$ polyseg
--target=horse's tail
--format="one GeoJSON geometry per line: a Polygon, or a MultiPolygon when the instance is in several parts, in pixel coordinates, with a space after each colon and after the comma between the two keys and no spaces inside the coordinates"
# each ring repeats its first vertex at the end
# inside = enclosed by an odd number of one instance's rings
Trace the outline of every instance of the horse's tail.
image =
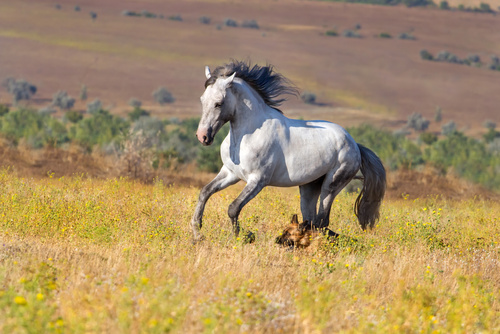
{"type": "Polygon", "coordinates": [[[386,188],[386,171],[379,157],[371,150],[359,144],[358,145],[361,155],[361,165],[360,170],[363,175],[363,187],[355,202],[354,209],[355,213],[362,228],[364,231],[368,226],[372,229],[379,218],[379,213],[381,202],[384,196],[386,188]]]}

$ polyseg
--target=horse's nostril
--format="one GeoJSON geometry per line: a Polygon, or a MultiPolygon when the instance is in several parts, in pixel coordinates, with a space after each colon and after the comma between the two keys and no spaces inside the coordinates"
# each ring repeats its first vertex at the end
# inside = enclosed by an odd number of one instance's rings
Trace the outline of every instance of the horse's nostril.
{"type": "Polygon", "coordinates": [[[203,141],[206,142],[207,140],[207,136],[203,136],[203,141]]]}

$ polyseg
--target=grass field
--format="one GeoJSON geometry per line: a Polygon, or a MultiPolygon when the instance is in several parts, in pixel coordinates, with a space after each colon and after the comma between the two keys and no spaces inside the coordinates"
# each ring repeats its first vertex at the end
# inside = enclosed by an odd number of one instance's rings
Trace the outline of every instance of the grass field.
{"type": "Polygon", "coordinates": [[[498,273],[500,254],[500,205],[495,201],[402,198],[384,201],[381,220],[374,231],[362,232],[351,211],[355,195],[342,193],[334,204],[331,227],[343,236],[335,243],[322,242],[303,251],[289,252],[276,246],[274,240],[293,214],[299,211],[298,190],[267,188],[244,209],[240,220],[243,227],[257,233],[256,243],[247,245],[232,237],[225,210],[242,186],[236,186],[215,195],[208,203],[203,230],[206,240],[193,246],[188,225],[199,189],[190,187],[142,184],[122,179],[96,180],[79,177],[37,180],[20,178],[3,169],[0,173],[0,332],[5,333],[121,333],[205,332],[210,333],[260,332],[329,333],[336,331],[351,333],[494,333],[500,331],[500,277],[498,273]]]}

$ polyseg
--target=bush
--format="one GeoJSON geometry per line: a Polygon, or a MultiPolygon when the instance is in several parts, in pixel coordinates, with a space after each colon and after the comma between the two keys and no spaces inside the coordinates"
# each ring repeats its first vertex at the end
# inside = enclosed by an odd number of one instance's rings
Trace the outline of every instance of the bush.
{"type": "Polygon", "coordinates": [[[437,141],[438,140],[437,135],[434,134],[429,132],[424,132],[420,134],[419,139],[424,143],[428,145],[430,145],[437,141]]]}
{"type": "Polygon", "coordinates": [[[4,115],[0,127],[0,133],[16,144],[23,138],[27,144],[34,148],[40,148],[47,145],[54,146],[67,142],[69,140],[66,129],[62,123],[47,114],[39,113],[34,110],[22,108],[4,115]]]}
{"type": "Polygon", "coordinates": [[[52,105],[61,109],[66,110],[73,108],[75,101],[75,99],[69,96],[66,91],[59,91],[53,95],[52,105]]]}
{"type": "Polygon", "coordinates": [[[351,38],[361,38],[362,36],[356,32],[352,30],[344,30],[342,34],[344,37],[351,38]]]}
{"type": "Polygon", "coordinates": [[[421,59],[426,60],[433,60],[433,55],[426,50],[424,49],[420,51],[420,55],[421,59]]]}
{"type": "Polygon", "coordinates": [[[29,100],[32,96],[36,94],[37,90],[36,86],[23,79],[19,80],[12,78],[8,78],[4,81],[3,85],[12,96],[14,104],[16,104],[22,100],[29,100]]]}
{"type": "Polygon", "coordinates": [[[164,87],[162,87],[164,86],[160,87],[156,90],[152,94],[156,102],[162,105],[169,103],[174,103],[175,99],[171,93],[164,87]]]}
{"type": "Polygon", "coordinates": [[[203,24],[209,25],[211,22],[211,18],[206,16],[203,16],[199,18],[199,22],[203,24]]]}
{"type": "Polygon", "coordinates": [[[448,1],[441,1],[439,5],[439,8],[443,10],[449,10],[450,8],[449,3],[448,5],[448,1]]]}
{"type": "Polygon", "coordinates": [[[7,105],[1,104],[0,105],[0,117],[1,117],[8,113],[9,111],[9,107],[7,105]]]}
{"type": "Polygon", "coordinates": [[[38,113],[49,115],[51,115],[57,112],[55,109],[49,106],[50,107],[45,107],[38,110],[38,113]]]}
{"type": "Polygon", "coordinates": [[[491,55],[490,57],[491,61],[489,68],[492,70],[500,70],[500,59],[499,57],[495,55],[491,55]]]}
{"type": "Polygon", "coordinates": [[[426,6],[433,4],[432,0],[403,0],[403,2],[407,7],[411,7],[426,6]]]}
{"type": "Polygon", "coordinates": [[[380,39],[381,38],[384,38],[391,39],[392,37],[389,33],[383,32],[379,34],[380,39]]]}
{"type": "Polygon", "coordinates": [[[74,11],[79,12],[81,10],[80,6],[76,5],[74,8],[74,11]]]}
{"type": "Polygon", "coordinates": [[[179,15],[172,15],[174,16],[170,16],[169,19],[169,20],[182,22],[183,20],[181,16],[179,15]]]}
{"type": "Polygon", "coordinates": [[[441,122],[442,120],[442,110],[438,105],[435,110],[434,120],[437,122],[441,122]]]}
{"type": "Polygon", "coordinates": [[[101,146],[118,141],[119,137],[128,132],[130,126],[129,123],[120,117],[112,115],[107,111],[101,109],[88,118],[85,118],[79,122],[70,129],[70,138],[89,150],[96,145],[101,146]]]}
{"type": "Polygon", "coordinates": [[[489,13],[494,13],[494,11],[493,11],[488,3],[480,3],[479,10],[480,12],[489,13]]]}
{"type": "Polygon", "coordinates": [[[66,112],[64,116],[66,120],[67,120],[72,123],[77,123],[81,120],[83,119],[83,114],[80,112],[71,110],[67,112],[66,112]]]}
{"type": "Polygon", "coordinates": [[[415,39],[417,38],[412,35],[408,33],[401,33],[398,37],[399,39],[408,40],[417,40],[415,39]]]}
{"type": "Polygon", "coordinates": [[[92,11],[89,13],[93,22],[94,21],[97,19],[97,13],[92,11]]]}
{"type": "Polygon", "coordinates": [[[483,124],[484,127],[489,130],[492,129],[493,131],[496,127],[498,125],[494,122],[490,120],[486,120],[483,124]]]}
{"type": "Polygon", "coordinates": [[[230,18],[226,18],[224,21],[224,25],[228,27],[238,27],[238,23],[234,20],[230,18]]]}
{"type": "Polygon", "coordinates": [[[334,36],[334,37],[338,36],[338,32],[335,30],[329,30],[325,32],[325,35],[328,36],[334,36]]]}
{"type": "Polygon", "coordinates": [[[139,107],[134,107],[134,110],[128,114],[129,118],[131,121],[135,121],[144,116],[149,116],[150,114],[149,112],[139,107]]]}
{"type": "Polygon", "coordinates": [[[500,132],[497,131],[493,128],[489,128],[487,133],[483,135],[485,142],[489,143],[493,142],[496,138],[500,138],[500,132]]]}
{"type": "Polygon", "coordinates": [[[408,118],[407,123],[407,127],[410,128],[414,129],[417,131],[425,131],[428,127],[430,123],[430,121],[426,119],[419,113],[412,113],[408,118]]]}
{"type": "Polygon", "coordinates": [[[87,104],[87,113],[94,114],[102,110],[102,104],[100,100],[99,99],[95,99],[95,100],[87,104]]]}
{"type": "Polygon", "coordinates": [[[313,93],[309,92],[305,92],[301,94],[301,98],[304,103],[309,104],[315,104],[316,102],[316,95],[313,93]]]}
{"type": "Polygon", "coordinates": [[[243,28],[258,29],[260,28],[256,20],[250,20],[248,21],[243,21],[242,26],[243,28]]]}
{"type": "Polygon", "coordinates": [[[471,54],[467,56],[467,60],[471,62],[472,63],[479,63],[481,62],[480,57],[476,54],[471,54]]]}
{"type": "Polygon", "coordinates": [[[128,102],[128,104],[134,108],[140,108],[142,106],[142,102],[139,100],[135,98],[131,98],[128,102]]]}
{"type": "Polygon", "coordinates": [[[87,89],[86,85],[83,84],[81,87],[80,92],[80,96],[79,96],[81,101],[85,101],[86,100],[88,96],[87,95],[87,89]]]}
{"type": "Polygon", "coordinates": [[[395,136],[391,133],[383,130],[377,129],[369,125],[363,125],[355,128],[348,128],[347,130],[355,140],[355,141],[372,149],[380,158],[383,162],[386,168],[393,170],[402,167],[414,167],[423,163],[422,152],[418,146],[403,136],[395,136]]]}
{"type": "Polygon", "coordinates": [[[141,13],[136,12],[127,10],[123,10],[125,11],[122,11],[121,15],[126,16],[138,17],[141,16],[141,13]]]}
{"type": "Polygon", "coordinates": [[[457,132],[456,128],[456,124],[454,121],[450,121],[442,126],[442,134],[446,136],[449,136],[457,132]]]}

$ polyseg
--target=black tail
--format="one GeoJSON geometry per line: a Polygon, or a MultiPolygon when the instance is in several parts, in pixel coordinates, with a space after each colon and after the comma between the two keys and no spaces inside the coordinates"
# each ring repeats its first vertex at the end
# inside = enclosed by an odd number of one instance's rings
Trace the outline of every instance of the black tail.
{"type": "Polygon", "coordinates": [[[354,211],[363,230],[364,230],[368,227],[373,228],[380,215],[380,206],[386,190],[386,171],[379,157],[371,150],[359,144],[358,145],[361,155],[361,166],[360,170],[364,177],[363,187],[355,202],[354,211]]]}

